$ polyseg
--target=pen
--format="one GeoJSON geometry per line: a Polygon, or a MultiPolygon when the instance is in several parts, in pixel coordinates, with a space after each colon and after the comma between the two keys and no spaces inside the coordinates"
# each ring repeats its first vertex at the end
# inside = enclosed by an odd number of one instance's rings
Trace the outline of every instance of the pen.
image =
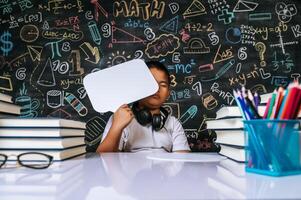
{"type": "Polygon", "coordinates": [[[255,103],[255,99],[251,91],[249,90],[247,90],[247,97],[251,102],[255,110],[257,111],[257,107],[255,103]]]}
{"type": "Polygon", "coordinates": [[[239,108],[241,113],[244,120],[247,120],[247,117],[244,111],[240,102],[238,98],[238,95],[236,91],[234,89],[233,92],[234,98],[237,104],[238,108],[239,108]]]}
{"type": "Polygon", "coordinates": [[[245,112],[246,118],[248,120],[253,119],[253,116],[247,108],[246,102],[245,101],[240,91],[237,91],[238,96],[237,98],[241,105],[243,112],[245,112]]]}
{"type": "Polygon", "coordinates": [[[251,115],[251,119],[257,119],[261,118],[258,113],[253,104],[251,100],[248,98],[247,93],[244,93],[242,94],[246,105],[246,109],[250,111],[249,112],[251,115]]]}

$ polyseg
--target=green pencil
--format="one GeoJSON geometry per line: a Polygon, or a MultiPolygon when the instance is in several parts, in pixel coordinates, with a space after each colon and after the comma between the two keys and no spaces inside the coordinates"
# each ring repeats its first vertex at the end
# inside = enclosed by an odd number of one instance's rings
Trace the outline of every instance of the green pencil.
{"type": "Polygon", "coordinates": [[[273,109],[274,106],[277,93],[276,90],[274,90],[272,95],[269,107],[268,116],[267,114],[267,119],[270,119],[271,115],[272,115],[273,109]]]}

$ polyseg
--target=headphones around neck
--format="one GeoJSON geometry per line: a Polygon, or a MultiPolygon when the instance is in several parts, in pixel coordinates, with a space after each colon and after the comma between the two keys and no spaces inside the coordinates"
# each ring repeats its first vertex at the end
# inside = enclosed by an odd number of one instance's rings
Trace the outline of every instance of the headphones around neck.
{"type": "Polygon", "coordinates": [[[138,123],[142,125],[142,126],[146,126],[147,124],[151,124],[153,129],[156,131],[157,131],[161,130],[164,126],[169,114],[167,110],[165,108],[161,107],[160,108],[160,114],[154,114],[153,116],[149,110],[145,108],[141,109],[139,109],[138,102],[135,102],[132,107],[133,112],[138,123]]]}

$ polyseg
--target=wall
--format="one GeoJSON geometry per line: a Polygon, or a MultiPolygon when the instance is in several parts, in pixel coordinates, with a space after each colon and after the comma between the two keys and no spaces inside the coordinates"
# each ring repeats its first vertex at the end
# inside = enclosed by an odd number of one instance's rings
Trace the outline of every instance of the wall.
{"type": "Polygon", "coordinates": [[[87,74],[136,58],[162,61],[168,68],[172,78],[171,95],[165,106],[183,123],[192,151],[216,151],[218,147],[212,144],[215,134],[206,130],[204,120],[215,117],[215,112],[223,105],[234,105],[232,90],[243,85],[252,90],[261,93],[271,92],[275,87],[286,86],[290,81],[300,79],[300,54],[301,18],[299,13],[301,5],[299,1],[250,0],[246,1],[213,0],[165,1],[160,0],[148,1],[137,0],[117,1],[52,0],[48,1],[22,0],[0,0],[0,50],[0,91],[15,96],[15,102],[23,106],[22,117],[59,117],[79,120],[87,122],[86,139],[89,149],[93,150],[101,138],[101,132],[111,113],[99,114],[93,110],[82,83],[83,77],[87,74]]]}

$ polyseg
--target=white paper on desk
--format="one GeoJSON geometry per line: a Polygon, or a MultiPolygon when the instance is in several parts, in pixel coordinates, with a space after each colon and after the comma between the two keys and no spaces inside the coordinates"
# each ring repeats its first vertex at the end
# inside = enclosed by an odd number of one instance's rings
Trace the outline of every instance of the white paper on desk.
{"type": "Polygon", "coordinates": [[[216,153],[155,153],[147,156],[148,159],[158,160],[165,161],[170,161],[189,162],[206,162],[204,163],[211,162],[218,162],[227,158],[216,153]]]}
{"type": "Polygon", "coordinates": [[[143,60],[139,59],[135,59],[99,71],[94,73],[89,74],[84,78],[83,83],[93,107],[96,111],[101,112],[105,112],[110,111],[115,112],[122,104],[126,104],[131,103],[151,95],[155,94],[159,88],[158,84],[152,74],[143,60]]]}

